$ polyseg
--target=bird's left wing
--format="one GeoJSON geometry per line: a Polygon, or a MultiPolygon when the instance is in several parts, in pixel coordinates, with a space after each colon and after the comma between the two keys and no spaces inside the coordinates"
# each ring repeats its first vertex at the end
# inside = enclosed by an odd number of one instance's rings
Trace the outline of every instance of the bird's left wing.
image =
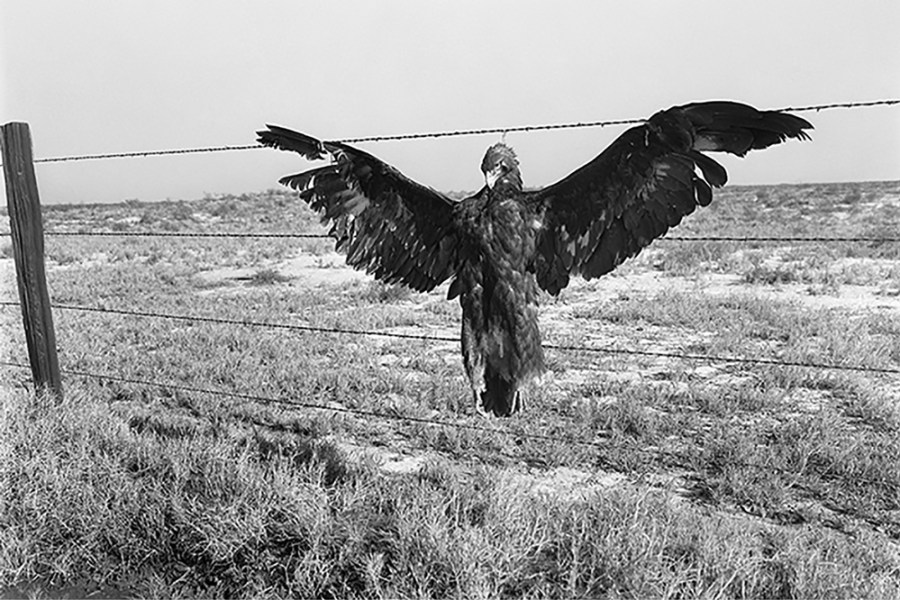
{"type": "Polygon", "coordinates": [[[541,287],[554,295],[567,285],[571,274],[579,274],[589,279],[603,275],[662,235],[699,205],[706,206],[712,199],[711,187],[721,187],[727,180],[726,169],[700,151],[723,151],[742,156],[752,149],[762,149],[790,138],[806,139],[810,123],[796,116],[774,111],[759,111],[750,106],[728,101],[714,101],[679,106],[656,113],[644,124],[626,131],[596,158],[560,181],[543,189],[529,192],[524,200],[533,206],[540,225],[535,256],[531,266],[541,287]]]}
{"type": "Polygon", "coordinates": [[[454,223],[454,201],[439,192],[410,180],[394,168],[365,152],[339,142],[325,142],[282,127],[267,125],[268,129],[258,132],[258,141],[265,146],[297,152],[310,160],[332,158],[331,164],[301,173],[284,177],[279,182],[301,192],[301,197],[320,213],[324,222],[333,224],[329,233],[337,239],[337,249],[346,253],[348,264],[367,271],[386,283],[402,283],[418,291],[429,291],[455,273],[458,253],[457,232],[454,223]]]}

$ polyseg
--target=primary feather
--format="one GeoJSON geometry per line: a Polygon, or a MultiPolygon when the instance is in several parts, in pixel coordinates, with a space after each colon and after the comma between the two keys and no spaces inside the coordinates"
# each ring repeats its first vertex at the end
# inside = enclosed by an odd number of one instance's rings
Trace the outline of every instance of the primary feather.
{"type": "Polygon", "coordinates": [[[386,283],[401,283],[420,291],[427,291],[450,279],[448,298],[459,297],[463,311],[461,340],[464,365],[477,403],[487,412],[507,417],[521,408],[520,386],[545,370],[537,319],[537,287],[557,295],[575,274],[591,279],[607,273],[669,230],[699,206],[710,204],[713,189],[727,182],[726,170],[703,151],[720,151],[742,156],[752,149],[762,149],[789,139],[808,139],[809,121],[786,113],[759,110],[731,101],[712,101],[674,107],[651,116],[646,123],[626,131],[601,154],[554,185],[525,193],[514,150],[501,143],[490,147],[481,163],[487,185],[461,203],[415,182],[368,153],[342,143],[323,141],[276,125],[258,133],[260,144],[298,153],[310,160],[330,158],[331,164],[282,178],[280,182],[296,190],[323,218],[351,266],[364,269],[386,283]]]}

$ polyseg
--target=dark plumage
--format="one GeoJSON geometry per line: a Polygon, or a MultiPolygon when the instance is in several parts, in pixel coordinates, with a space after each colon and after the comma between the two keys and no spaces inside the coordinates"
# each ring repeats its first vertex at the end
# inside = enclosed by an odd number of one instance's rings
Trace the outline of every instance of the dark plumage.
{"type": "Polygon", "coordinates": [[[726,169],[700,151],[724,151],[740,156],[793,138],[808,139],[809,121],[786,113],[762,111],[731,101],[691,103],[656,113],[644,124],[627,130],[601,154],[560,181],[540,190],[524,191],[515,152],[503,143],[489,147],[482,163],[487,185],[474,195],[459,202],[407,178],[397,170],[365,152],[340,142],[325,142],[275,125],[257,133],[263,145],[297,152],[311,160],[331,157],[332,164],[281,179],[321,214],[351,266],[365,270],[384,282],[404,284],[418,291],[428,291],[450,279],[448,299],[459,296],[462,309],[462,354],[476,401],[493,414],[507,417],[521,408],[519,386],[545,369],[537,320],[538,286],[556,296],[575,274],[591,280],[606,273],[662,235],[697,207],[710,204],[713,188],[726,183],[726,169]]]}

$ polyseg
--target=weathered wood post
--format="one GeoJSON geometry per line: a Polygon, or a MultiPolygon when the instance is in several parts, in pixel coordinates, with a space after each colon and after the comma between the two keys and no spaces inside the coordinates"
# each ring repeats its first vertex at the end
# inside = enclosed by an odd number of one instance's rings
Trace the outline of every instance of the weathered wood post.
{"type": "Polygon", "coordinates": [[[0,148],[2,159],[18,287],[29,357],[35,388],[49,391],[62,399],[62,389],[51,309],[45,274],[43,229],[41,211],[34,169],[30,131],[27,123],[11,122],[0,127],[0,148]]]}

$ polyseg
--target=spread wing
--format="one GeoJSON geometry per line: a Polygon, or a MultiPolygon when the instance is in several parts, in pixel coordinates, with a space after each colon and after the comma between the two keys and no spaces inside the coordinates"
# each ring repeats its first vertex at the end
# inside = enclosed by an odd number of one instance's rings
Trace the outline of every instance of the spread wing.
{"type": "Polygon", "coordinates": [[[685,104],[657,113],[644,124],[626,131],[596,158],[555,184],[529,193],[526,201],[533,205],[542,222],[533,267],[540,287],[555,295],[567,285],[571,274],[580,274],[588,279],[603,275],[665,233],[698,206],[708,205],[712,197],[711,186],[720,187],[727,181],[724,167],[699,151],[723,151],[742,156],[752,149],[762,149],[790,138],[809,139],[804,130],[813,127],[805,119],[774,111],[759,111],[747,105],[726,101],[685,104]]]}
{"type": "Polygon", "coordinates": [[[300,196],[321,214],[323,222],[332,224],[330,232],[337,240],[337,249],[346,253],[348,264],[367,271],[384,282],[405,284],[418,291],[430,291],[456,271],[458,242],[453,217],[454,201],[434,190],[410,180],[392,167],[365,152],[339,142],[323,142],[301,133],[268,124],[268,130],[258,132],[258,141],[266,146],[297,152],[310,160],[332,158],[331,164],[301,173],[284,177],[279,182],[301,192],[300,196]]]}

